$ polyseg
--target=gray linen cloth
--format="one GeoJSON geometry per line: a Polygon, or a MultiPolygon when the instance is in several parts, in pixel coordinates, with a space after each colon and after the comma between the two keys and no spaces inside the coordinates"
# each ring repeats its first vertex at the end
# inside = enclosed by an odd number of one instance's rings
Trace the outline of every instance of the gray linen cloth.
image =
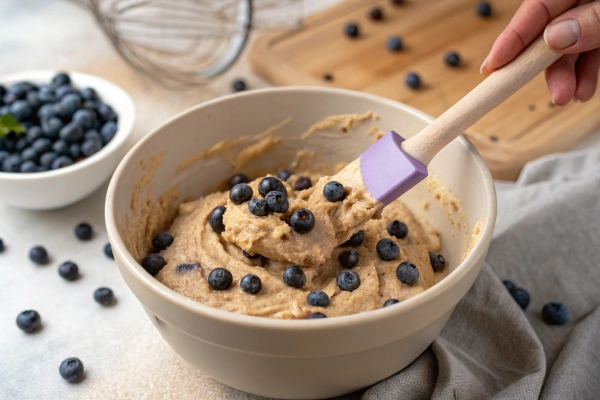
{"type": "Polygon", "coordinates": [[[396,399],[536,399],[600,399],[600,149],[548,156],[527,165],[516,184],[511,190],[499,193],[499,220],[483,270],[466,296],[461,300],[439,338],[416,360],[406,369],[366,390],[362,396],[363,400],[396,399]],[[562,302],[569,309],[570,319],[565,326],[548,326],[541,320],[541,308],[550,301],[562,302]],[[525,311],[521,310],[502,283],[505,278],[530,292],[531,302],[525,311]]]}

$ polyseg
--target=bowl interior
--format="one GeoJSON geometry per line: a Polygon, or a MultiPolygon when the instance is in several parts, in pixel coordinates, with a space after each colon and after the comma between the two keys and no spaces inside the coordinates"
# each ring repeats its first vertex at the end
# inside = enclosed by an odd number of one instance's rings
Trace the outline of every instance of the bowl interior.
{"type": "MultiPolygon", "coordinates": [[[[283,166],[298,169],[322,166],[332,172],[336,164],[352,161],[375,140],[373,132],[394,130],[406,138],[412,136],[430,122],[430,117],[400,103],[363,93],[333,89],[289,87],[248,92],[215,100],[196,107],[178,116],[139,142],[121,163],[111,183],[107,205],[107,222],[113,245],[124,257],[128,265],[145,284],[159,289],[174,301],[184,301],[183,297],[165,287],[149,275],[137,264],[149,249],[151,235],[168,227],[177,205],[185,199],[195,198],[220,188],[233,173],[244,172],[252,178],[267,173],[274,173],[283,166]],[[332,115],[363,114],[369,110],[378,116],[354,123],[343,132],[338,124],[314,134],[307,140],[299,139],[312,125],[332,115]],[[200,155],[222,140],[234,142],[225,143],[211,158],[200,155]],[[280,124],[272,135],[265,134],[259,139],[238,139],[243,136],[254,136],[280,124]],[[259,153],[250,162],[241,166],[239,160],[247,155],[259,153]],[[270,142],[269,137],[284,138],[279,144],[270,142]],[[119,232],[110,232],[113,224],[119,232]]],[[[464,138],[459,138],[441,151],[431,163],[429,170],[432,175],[439,178],[450,191],[459,197],[454,198],[443,190],[430,190],[424,181],[401,198],[414,213],[424,218],[441,233],[442,252],[449,265],[438,280],[460,267],[466,250],[470,247],[474,228],[481,220],[484,240],[489,240],[495,216],[495,196],[489,171],[472,146],[464,138]]],[[[186,303],[200,312],[208,307],[196,302],[186,303]]]]}

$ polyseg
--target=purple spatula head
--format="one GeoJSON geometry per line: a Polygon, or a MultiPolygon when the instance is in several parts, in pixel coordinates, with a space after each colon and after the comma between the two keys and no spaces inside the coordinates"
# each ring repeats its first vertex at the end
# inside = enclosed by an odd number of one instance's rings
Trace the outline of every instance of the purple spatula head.
{"type": "Polygon", "coordinates": [[[360,161],[361,173],[366,187],[373,197],[385,206],[399,197],[428,176],[427,168],[402,150],[401,143],[405,140],[394,131],[390,131],[361,154],[360,161]]]}

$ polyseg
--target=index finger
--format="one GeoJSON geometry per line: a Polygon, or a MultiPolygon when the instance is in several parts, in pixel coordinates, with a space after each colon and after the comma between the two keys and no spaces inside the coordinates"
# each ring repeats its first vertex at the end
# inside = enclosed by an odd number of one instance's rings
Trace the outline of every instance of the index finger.
{"type": "Polygon", "coordinates": [[[590,2],[590,0],[525,0],[521,5],[516,13],[508,25],[496,40],[491,49],[481,68],[481,73],[487,75],[511,61],[527,46],[542,33],[547,25],[555,18],[569,9],[579,4],[584,4],[590,2]]]}

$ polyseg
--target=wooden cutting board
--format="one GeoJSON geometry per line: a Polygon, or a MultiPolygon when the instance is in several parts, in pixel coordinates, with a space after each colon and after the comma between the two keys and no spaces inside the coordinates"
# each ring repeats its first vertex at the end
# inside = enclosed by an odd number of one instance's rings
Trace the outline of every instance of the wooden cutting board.
{"type": "MultiPolygon", "coordinates": [[[[277,85],[316,85],[346,88],[377,94],[408,104],[433,116],[438,116],[484,79],[479,73],[479,68],[495,39],[510,20],[521,3],[521,0],[492,0],[493,14],[490,18],[479,17],[475,11],[478,0],[406,0],[404,5],[394,5],[390,0],[349,0],[306,19],[302,28],[291,31],[270,33],[257,38],[250,51],[250,62],[257,72],[277,85]],[[404,42],[404,51],[391,54],[386,48],[387,37],[400,34],[404,42]],[[422,88],[415,90],[409,89],[404,82],[407,72],[418,72],[423,82],[422,88]],[[448,50],[457,51],[463,60],[459,68],[448,67],[442,59],[448,50]],[[358,23],[361,34],[357,39],[344,36],[344,26],[350,21],[358,23]],[[369,10],[374,6],[381,7],[385,16],[382,21],[372,21],[369,17],[369,10]],[[334,77],[331,81],[324,80],[325,73],[334,77]]],[[[482,154],[496,179],[515,180],[525,162],[546,154],[567,149],[600,125],[600,94],[584,105],[572,103],[564,107],[557,107],[552,104],[543,76],[541,75],[467,131],[467,136],[482,154]]]]}

